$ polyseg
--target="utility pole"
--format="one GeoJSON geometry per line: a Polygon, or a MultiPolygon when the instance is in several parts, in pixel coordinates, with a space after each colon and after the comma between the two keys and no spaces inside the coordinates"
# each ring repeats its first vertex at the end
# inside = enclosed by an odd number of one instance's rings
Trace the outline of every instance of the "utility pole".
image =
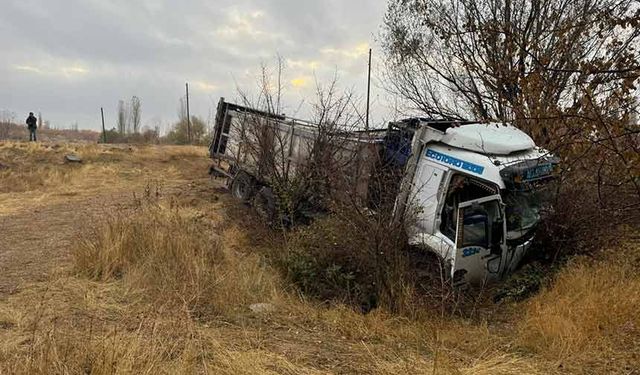
{"type": "Polygon", "coordinates": [[[102,106],[101,108],[101,115],[102,121],[103,139],[103,143],[107,144],[107,139],[105,126],[104,113],[102,106]]]}
{"type": "Polygon", "coordinates": [[[370,102],[370,94],[371,72],[372,50],[373,49],[369,49],[368,71],[367,92],[367,98],[366,113],[366,117],[365,130],[368,131],[369,129],[369,124],[370,102]]]}
{"type": "Polygon", "coordinates": [[[186,103],[187,121],[188,141],[189,145],[190,144],[192,143],[191,134],[190,115],[189,100],[189,87],[187,82],[186,84],[186,103]]]}

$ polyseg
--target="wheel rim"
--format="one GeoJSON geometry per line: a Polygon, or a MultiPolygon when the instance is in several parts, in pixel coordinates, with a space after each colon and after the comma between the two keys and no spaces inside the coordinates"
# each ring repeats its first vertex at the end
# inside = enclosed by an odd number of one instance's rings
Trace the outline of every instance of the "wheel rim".
{"type": "Polygon", "coordinates": [[[245,198],[248,191],[248,186],[247,182],[243,180],[240,180],[236,182],[234,190],[235,192],[236,197],[244,199],[245,198]]]}

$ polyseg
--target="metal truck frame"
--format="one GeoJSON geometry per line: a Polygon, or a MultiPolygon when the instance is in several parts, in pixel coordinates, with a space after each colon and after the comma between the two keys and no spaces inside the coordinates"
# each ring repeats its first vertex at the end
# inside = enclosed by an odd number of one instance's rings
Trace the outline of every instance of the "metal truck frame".
{"type": "MultiPolygon", "coordinates": [[[[531,247],[536,228],[549,201],[546,195],[553,180],[558,160],[547,151],[537,146],[529,136],[510,124],[414,118],[390,123],[388,128],[364,132],[346,132],[341,136],[348,140],[340,145],[358,155],[353,180],[364,205],[371,191],[370,180],[383,168],[394,168],[402,178],[394,198],[396,217],[401,217],[409,207],[417,208],[417,218],[406,227],[410,245],[433,252],[441,259],[455,285],[477,284],[501,279],[515,270],[531,247]]],[[[279,164],[288,170],[304,163],[308,153],[303,145],[312,143],[318,127],[312,123],[229,103],[222,98],[219,103],[210,154],[215,163],[210,170],[213,175],[229,178],[232,195],[248,202],[253,200],[259,211],[270,210],[275,204],[269,181],[261,169],[261,157],[248,151],[257,140],[247,135],[247,122],[250,117],[254,125],[262,121],[283,139],[276,147],[283,160],[279,164]],[[257,191],[253,188],[257,183],[261,187],[257,191]]]]}

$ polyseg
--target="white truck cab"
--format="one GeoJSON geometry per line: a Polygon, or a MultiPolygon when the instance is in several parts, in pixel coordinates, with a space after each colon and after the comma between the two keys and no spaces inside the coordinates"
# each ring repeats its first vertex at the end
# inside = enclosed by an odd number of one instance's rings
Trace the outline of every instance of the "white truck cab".
{"type": "Polygon", "coordinates": [[[455,285],[476,284],[501,278],[515,269],[531,246],[534,232],[545,204],[544,196],[558,161],[545,150],[538,147],[528,135],[511,125],[498,123],[450,123],[442,124],[412,119],[412,126],[415,130],[404,180],[405,203],[418,208],[417,222],[408,229],[410,245],[427,248],[438,255],[450,271],[455,285]]]}

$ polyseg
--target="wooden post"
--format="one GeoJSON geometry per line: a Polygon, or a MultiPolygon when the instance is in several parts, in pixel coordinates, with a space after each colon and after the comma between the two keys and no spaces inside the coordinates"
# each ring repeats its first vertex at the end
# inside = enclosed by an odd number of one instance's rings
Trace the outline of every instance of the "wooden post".
{"type": "Polygon", "coordinates": [[[104,113],[102,106],[101,108],[101,115],[102,121],[103,139],[103,143],[107,144],[107,139],[105,126],[104,113]]]}
{"type": "Polygon", "coordinates": [[[187,82],[186,84],[186,101],[187,121],[188,141],[189,144],[193,143],[192,142],[191,132],[190,117],[189,98],[189,87],[187,82]]]}
{"type": "Polygon", "coordinates": [[[369,123],[370,101],[370,94],[371,72],[372,48],[369,51],[368,76],[367,89],[367,98],[366,113],[366,117],[365,130],[368,131],[369,129],[369,123]]]}

